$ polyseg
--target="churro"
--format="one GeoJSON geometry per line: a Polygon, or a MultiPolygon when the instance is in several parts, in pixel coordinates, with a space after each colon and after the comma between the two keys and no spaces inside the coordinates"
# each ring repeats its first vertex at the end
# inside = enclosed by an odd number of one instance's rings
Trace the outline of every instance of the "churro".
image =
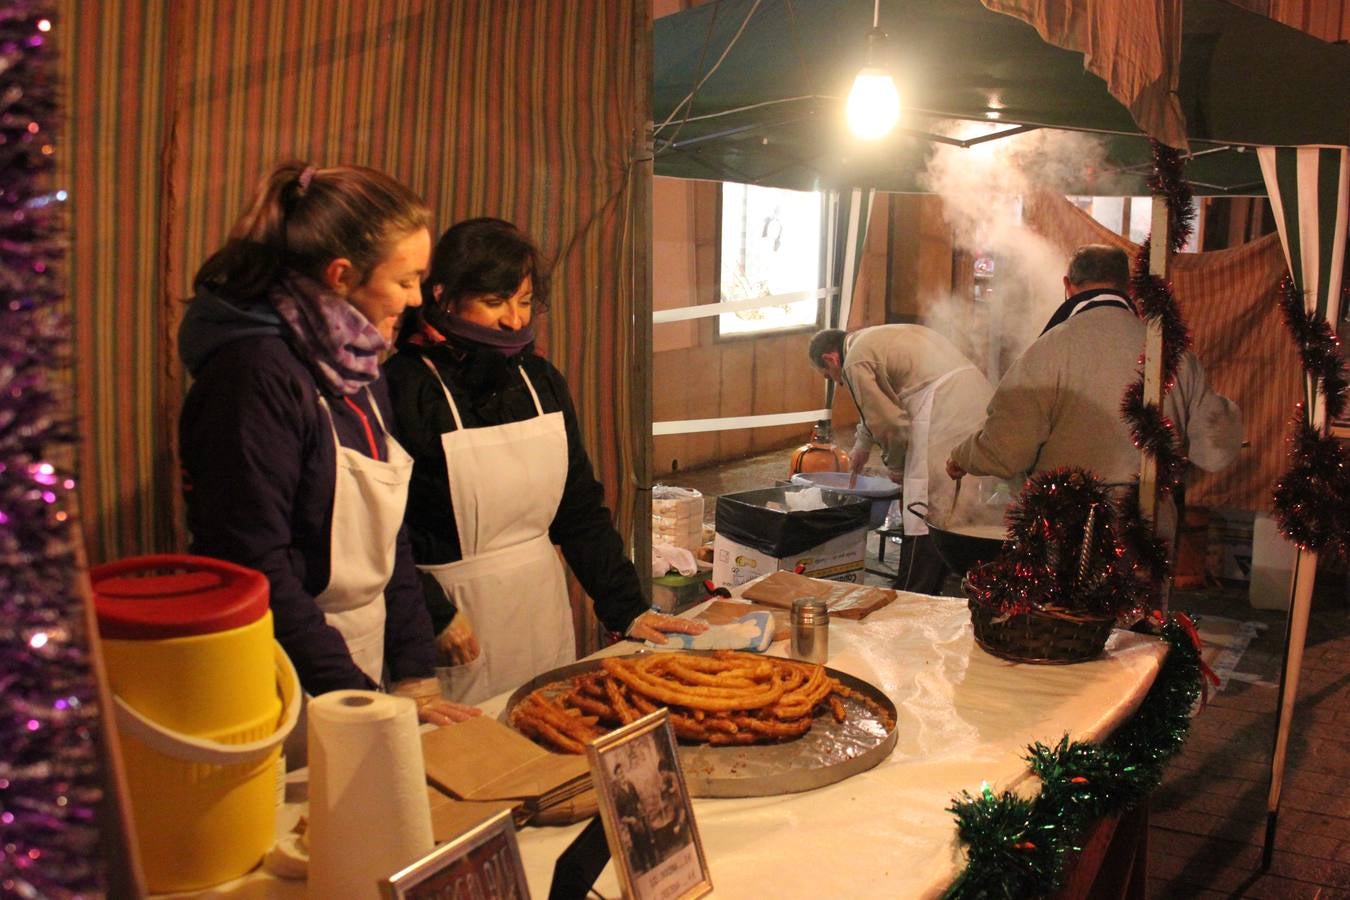
{"type": "Polygon", "coordinates": [[[669,708],[672,726],[679,740],[723,745],[749,744],[790,740],[808,732],[817,712],[827,713],[842,724],[848,715],[843,698],[856,699],[891,728],[894,724],[887,712],[869,698],[832,679],[820,665],[721,650],[711,655],[676,653],[601,659],[601,668],[536,690],[520,701],[511,713],[511,721],[522,733],[558,751],[582,753],[586,743],[611,728],[626,724],[663,706],[669,708]]]}

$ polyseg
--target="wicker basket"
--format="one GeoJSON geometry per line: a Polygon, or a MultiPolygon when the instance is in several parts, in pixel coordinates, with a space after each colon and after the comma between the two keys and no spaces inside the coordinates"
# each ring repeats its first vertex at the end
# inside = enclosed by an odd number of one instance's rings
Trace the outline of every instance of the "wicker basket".
{"type": "Polygon", "coordinates": [[[1064,664],[1090,660],[1100,655],[1115,623],[1115,618],[1078,613],[1065,610],[1036,610],[1002,619],[996,611],[970,600],[969,605],[976,642],[991,654],[1011,661],[1042,664],[1064,664]]]}

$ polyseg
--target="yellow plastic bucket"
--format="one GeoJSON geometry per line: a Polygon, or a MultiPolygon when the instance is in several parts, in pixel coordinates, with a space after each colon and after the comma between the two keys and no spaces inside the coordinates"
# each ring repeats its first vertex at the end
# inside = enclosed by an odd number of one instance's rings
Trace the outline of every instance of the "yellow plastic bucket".
{"type": "Polygon", "coordinates": [[[91,576],[136,835],[148,888],[154,892],[193,890],[236,878],[256,866],[273,842],[281,746],[299,716],[301,696],[297,675],[288,657],[274,640],[266,579],[258,572],[216,560],[182,556],[158,556],[125,560],[95,569],[91,576]]]}

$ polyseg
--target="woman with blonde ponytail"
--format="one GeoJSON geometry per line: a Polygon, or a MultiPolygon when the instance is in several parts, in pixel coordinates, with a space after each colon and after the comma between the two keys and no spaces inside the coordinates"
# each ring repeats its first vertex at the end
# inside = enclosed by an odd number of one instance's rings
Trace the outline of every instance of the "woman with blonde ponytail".
{"type": "Polygon", "coordinates": [[[381,172],[354,166],[319,167],[294,161],[277,166],[265,179],[223,246],[202,264],[179,336],[179,354],[194,379],[179,420],[183,483],[193,552],[250,566],[268,576],[276,636],[296,665],[305,691],[312,695],[343,688],[388,689],[416,698],[422,720],[442,725],[477,712],[440,698],[434,671],[434,639],[402,522],[412,461],[384,427],[391,415],[378,364],[406,307],[417,306],[431,248],[429,210],[413,192],[381,172]]]}

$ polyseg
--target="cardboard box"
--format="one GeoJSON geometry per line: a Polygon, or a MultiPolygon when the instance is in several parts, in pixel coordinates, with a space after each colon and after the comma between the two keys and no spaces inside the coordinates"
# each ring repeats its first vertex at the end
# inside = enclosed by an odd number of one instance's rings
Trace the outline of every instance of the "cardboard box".
{"type": "Polygon", "coordinates": [[[734,541],[719,533],[715,537],[713,580],[718,586],[733,587],[774,571],[794,571],[799,562],[805,564],[802,574],[811,577],[858,583],[862,581],[864,563],[866,528],[862,528],[837,537],[801,553],[783,557],[775,557],[734,541]]]}
{"type": "Polygon", "coordinates": [[[674,572],[652,579],[652,606],[668,614],[677,614],[707,599],[708,593],[704,586],[704,580],[711,577],[711,571],[701,568],[697,574],[690,576],[684,576],[674,572]]]}
{"type": "Polygon", "coordinates": [[[798,565],[804,566],[802,574],[818,578],[861,582],[871,502],[854,494],[800,485],[784,486],[722,495],[717,500],[713,579],[718,585],[732,587],[773,571],[794,571],[798,565]],[[824,505],[813,509],[792,509],[798,501],[817,494],[824,505]]]}
{"type": "Polygon", "coordinates": [[[1279,530],[1276,521],[1272,516],[1263,513],[1255,515],[1250,560],[1249,602],[1254,609],[1288,610],[1291,598],[1291,589],[1293,570],[1297,563],[1297,550],[1294,544],[1285,539],[1279,530]]]}

